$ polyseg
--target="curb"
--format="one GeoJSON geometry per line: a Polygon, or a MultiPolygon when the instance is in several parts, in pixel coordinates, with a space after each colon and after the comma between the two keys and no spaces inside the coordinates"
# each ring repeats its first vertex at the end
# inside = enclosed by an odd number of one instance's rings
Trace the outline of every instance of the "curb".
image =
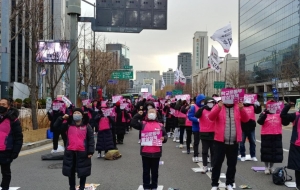
{"type": "Polygon", "coordinates": [[[52,143],[52,139],[46,139],[44,140],[43,140],[31,143],[27,143],[23,144],[21,151],[23,151],[39,147],[47,144],[52,143]]]}

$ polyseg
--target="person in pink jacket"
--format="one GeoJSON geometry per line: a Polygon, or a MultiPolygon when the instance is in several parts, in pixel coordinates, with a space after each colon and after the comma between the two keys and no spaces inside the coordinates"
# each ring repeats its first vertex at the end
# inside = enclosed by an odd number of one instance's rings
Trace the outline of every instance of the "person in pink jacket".
{"type": "Polygon", "coordinates": [[[212,170],[212,190],[217,190],[220,183],[218,183],[222,166],[225,157],[226,155],[227,161],[226,184],[227,190],[233,190],[233,184],[235,181],[236,166],[237,162],[238,150],[238,143],[242,141],[242,135],[241,122],[246,122],[250,119],[245,111],[243,103],[229,104],[224,104],[219,100],[218,105],[214,106],[210,113],[208,115],[208,120],[215,121],[214,150],[214,166],[212,170]]]}

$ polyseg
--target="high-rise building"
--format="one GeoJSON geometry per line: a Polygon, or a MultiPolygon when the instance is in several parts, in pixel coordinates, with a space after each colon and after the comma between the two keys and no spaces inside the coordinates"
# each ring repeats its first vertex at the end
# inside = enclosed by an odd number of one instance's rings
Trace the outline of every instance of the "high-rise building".
{"type": "MultiPolygon", "coordinates": [[[[283,82],[285,77],[282,75],[287,64],[294,64],[289,68],[299,69],[300,32],[299,28],[300,22],[300,16],[299,1],[290,0],[278,1],[247,1],[239,0],[239,65],[240,73],[249,75],[249,84],[248,91],[257,93],[261,95],[272,91],[272,79],[279,79],[278,85],[279,91],[290,91],[284,96],[295,96],[294,84],[291,84],[291,80],[283,82]]],[[[295,76],[286,76],[287,77],[292,78],[295,76]]]]}
{"type": "Polygon", "coordinates": [[[195,32],[193,40],[193,52],[192,69],[192,73],[194,73],[201,69],[206,68],[207,68],[208,64],[208,39],[207,32],[205,31],[199,31],[195,32]]]}
{"type": "Polygon", "coordinates": [[[167,85],[174,85],[174,73],[173,69],[169,68],[170,69],[166,72],[163,72],[163,78],[166,86],[167,85]]]}
{"type": "Polygon", "coordinates": [[[191,76],[192,74],[192,54],[190,53],[180,53],[178,56],[178,62],[177,67],[178,69],[181,64],[182,73],[183,71],[184,76],[191,76]]]}
{"type": "Polygon", "coordinates": [[[129,47],[125,46],[127,45],[119,44],[106,44],[106,52],[116,52],[118,56],[118,62],[120,66],[120,69],[123,69],[125,65],[126,66],[129,66],[130,64],[130,54],[129,47]]]}
{"type": "Polygon", "coordinates": [[[136,81],[140,81],[138,82],[143,83],[143,80],[146,79],[151,79],[151,78],[155,79],[155,88],[158,89],[159,87],[159,81],[161,78],[160,71],[158,70],[156,71],[136,71],[136,77],[135,75],[136,81]]]}

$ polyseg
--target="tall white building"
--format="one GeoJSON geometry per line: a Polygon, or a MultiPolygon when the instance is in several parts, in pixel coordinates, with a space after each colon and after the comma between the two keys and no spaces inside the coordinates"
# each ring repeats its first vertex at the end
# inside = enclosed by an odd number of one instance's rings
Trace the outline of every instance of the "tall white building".
{"type": "Polygon", "coordinates": [[[161,78],[160,72],[159,70],[149,71],[143,71],[139,70],[141,71],[136,71],[136,81],[140,81],[138,82],[143,83],[143,80],[146,79],[151,79],[151,78],[155,79],[155,88],[158,89],[159,87],[159,81],[161,78]]]}
{"type": "Polygon", "coordinates": [[[192,84],[193,86],[197,84],[198,83],[200,79],[200,74],[199,76],[200,71],[208,67],[208,40],[207,31],[196,31],[193,38],[193,50],[192,69],[192,84]]]}

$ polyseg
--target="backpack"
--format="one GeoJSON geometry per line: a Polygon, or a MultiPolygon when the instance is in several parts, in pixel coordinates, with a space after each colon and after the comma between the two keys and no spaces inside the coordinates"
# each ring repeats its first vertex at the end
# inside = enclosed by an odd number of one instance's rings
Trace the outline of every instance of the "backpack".
{"type": "Polygon", "coordinates": [[[291,176],[287,174],[286,167],[279,167],[275,169],[275,170],[272,174],[272,179],[274,184],[279,185],[284,185],[286,181],[292,181],[292,177],[291,176]]]}

